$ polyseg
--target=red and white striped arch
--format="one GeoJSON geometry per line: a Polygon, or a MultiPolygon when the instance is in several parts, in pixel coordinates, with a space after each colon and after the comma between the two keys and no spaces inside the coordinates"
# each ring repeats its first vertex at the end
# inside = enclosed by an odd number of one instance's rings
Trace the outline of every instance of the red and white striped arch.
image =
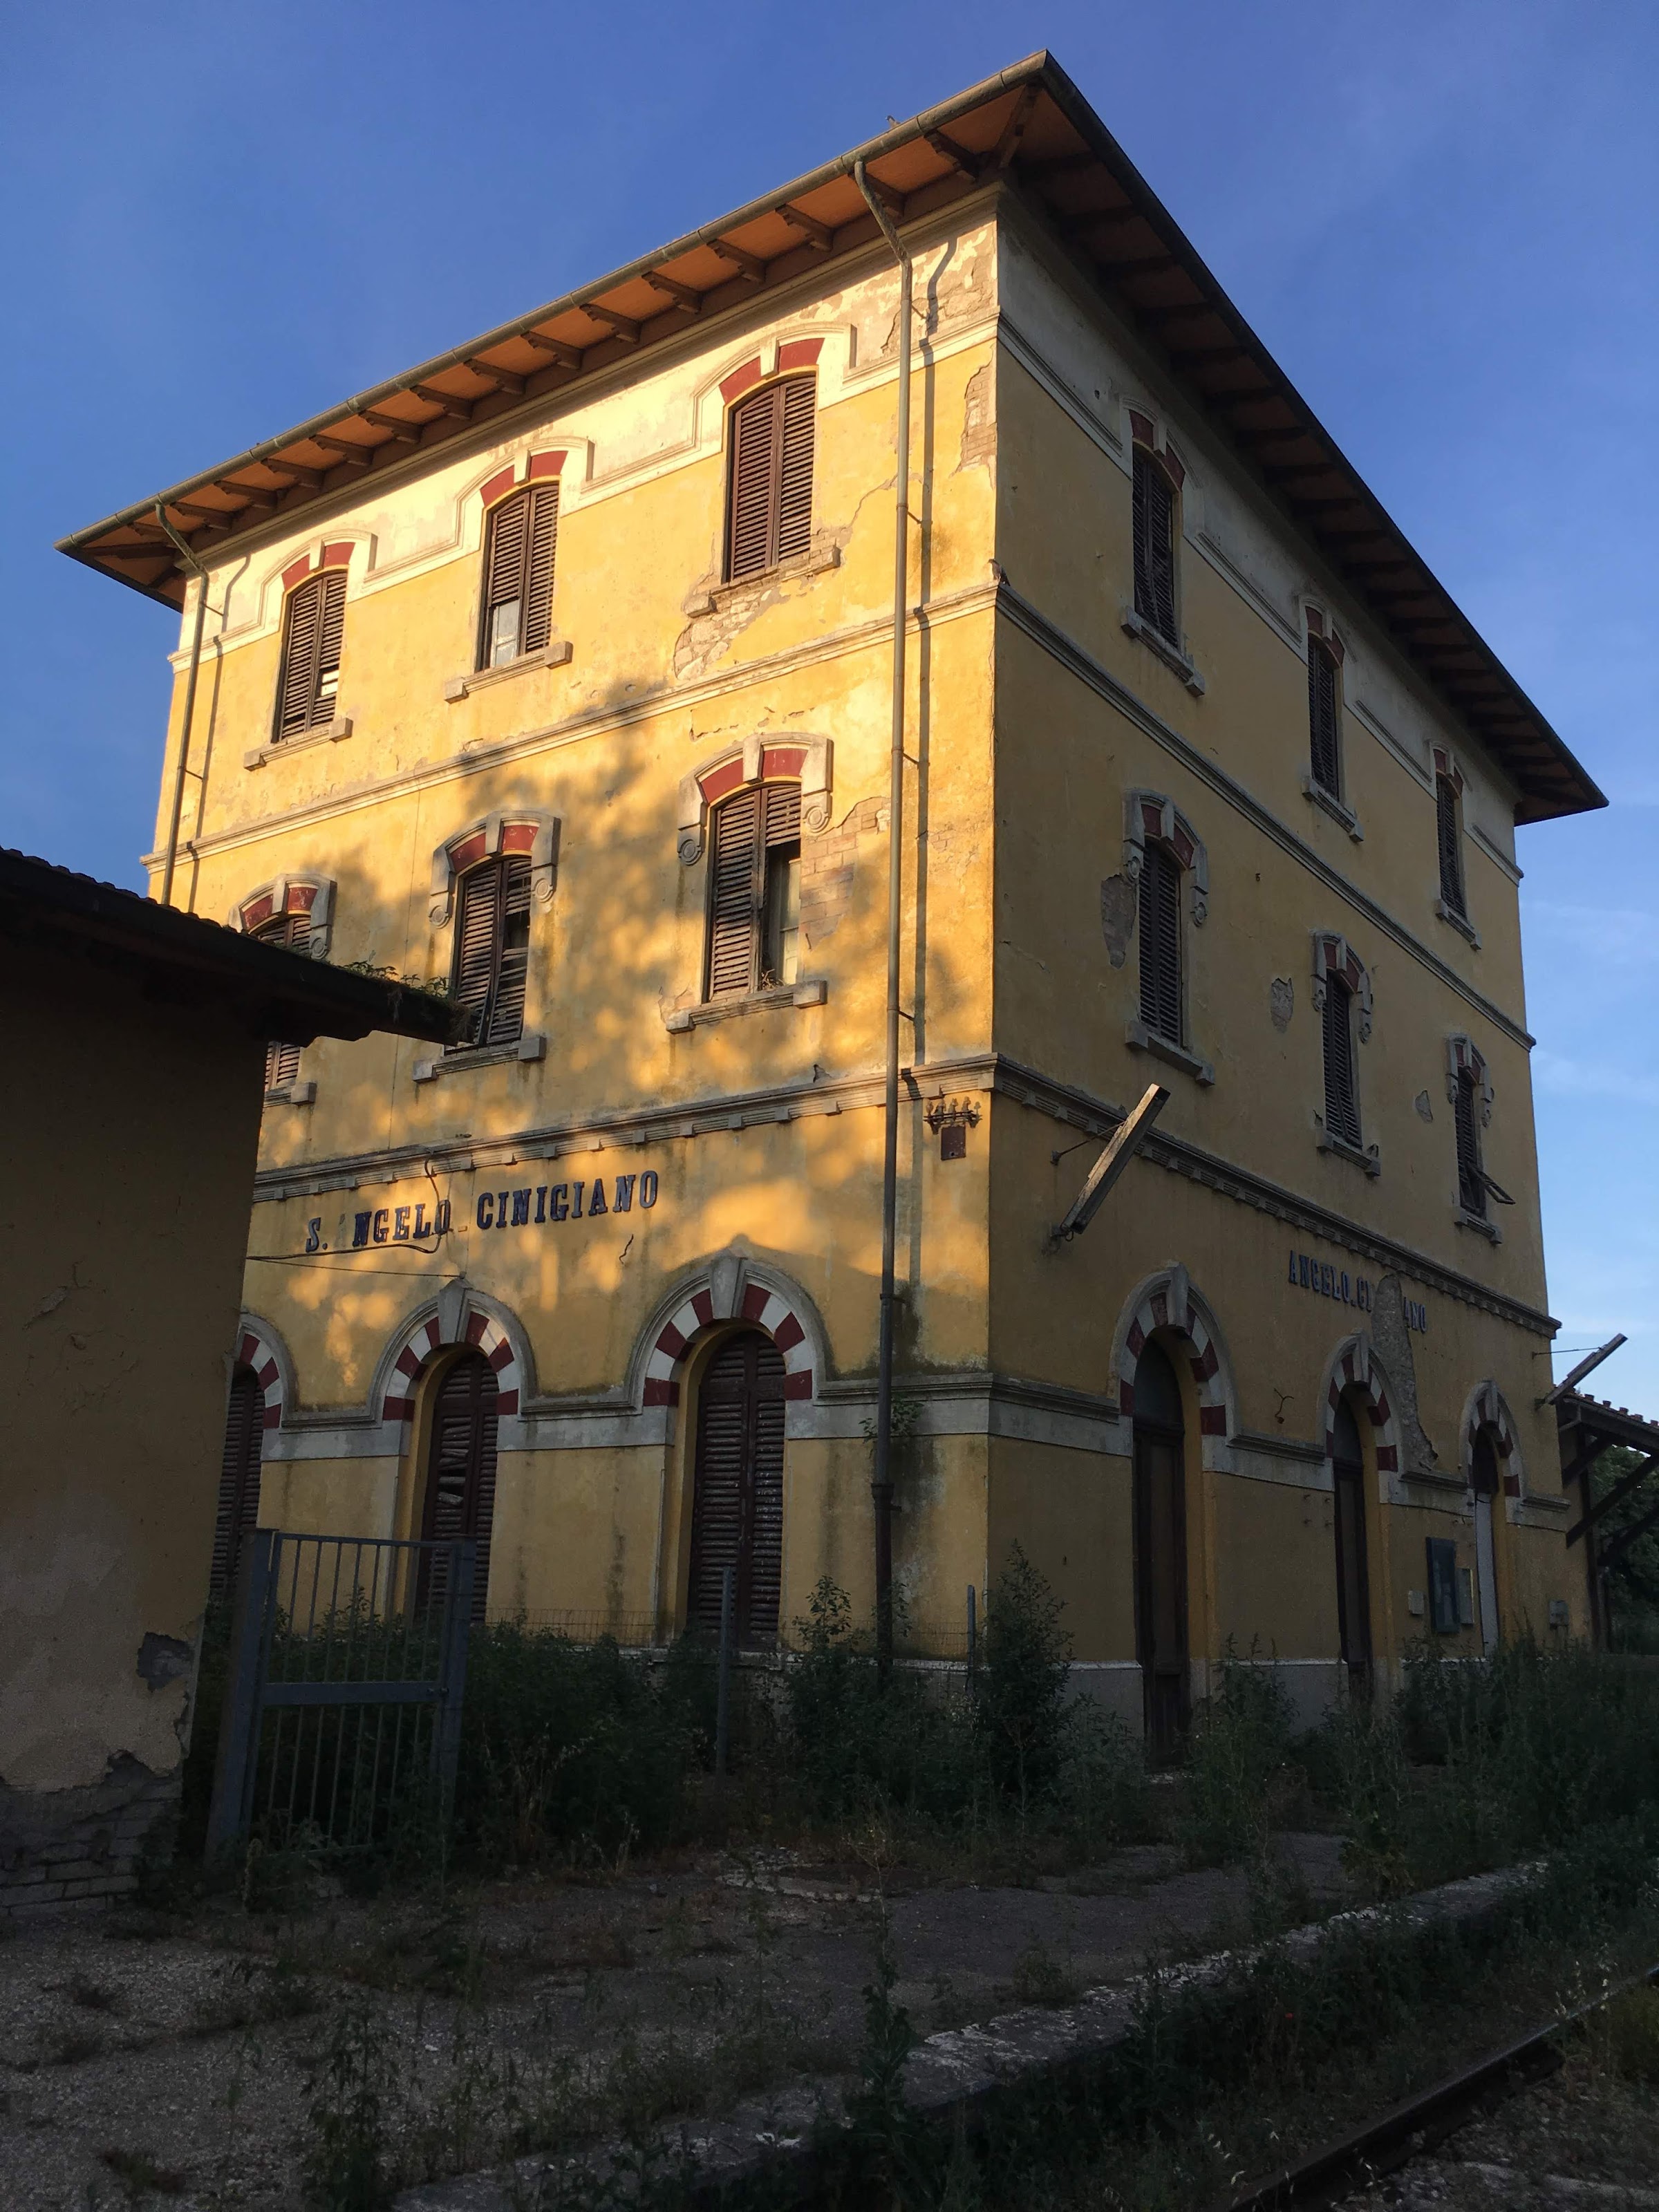
{"type": "Polygon", "coordinates": [[[245,1316],[239,1332],[235,1360],[253,1370],[263,1395],[262,1425],[268,1430],[280,1426],[283,1410],[283,1366],[274,1342],[260,1325],[245,1316]]]}
{"type": "Polygon", "coordinates": [[[748,1322],[768,1334],[784,1359],[786,1401],[806,1401],[814,1395],[815,1375],[811,1340],[799,1315],[786,1296],[760,1281],[744,1281],[733,1310],[717,1311],[716,1291],[711,1279],[702,1283],[688,1295],[658,1330],[644,1364],[643,1404],[647,1407],[678,1405],[685,1358],[697,1335],[724,1320],[748,1322]]]}
{"type": "Polygon", "coordinates": [[[1462,1454],[1463,1478],[1473,1486],[1474,1447],[1481,1428],[1490,1426],[1495,1434],[1497,1453],[1501,1464],[1502,1487],[1505,1497],[1518,1498],[1522,1492],[1522,1465],[1514,1425],[1508,1406],[1495,1383],[1488,1378],[1476,1386],[1466,1405],[1462,1431],[1462,1454]]]}
{"type": "MultiPolygon", "coordinates": [[[[407,1331],[395,1357],[381,1406],[383,1419],[412,1420],[416,1409],[415,1386],[427,1363],[446,1346],[439,1318],[434,1316],[417,1322],[407,1331]]],[[[468,1308],[461,1335],[451,1341],[480,1350],[496,1374],[499,1391],[495,1409],[501,1416],[518,1413],[524,1384],[520,1364],[510,1337],[497,1320],[476,1308],[468,1308]]]]}
{"type": "Polygon", "coordinates": [[[1135,1371],[1147,1340],[1160,1330],[1172,1332],[1185,1340],[1186,1356],[1199,1401],[1200,1432],[1205,1465],[1219,1464],[1231,1431],[1230,1379],[1213,1316],[1191,1287],[1184,1269],[1177,1267],[1152,1278],[1134,1294],[1120,1332],[1115,1363],[1120,1413],[1133,1419],[1135,1371]]]}
{"type": "Polygon", "coordinates": [[[1397,1474],[1400,1462],[1398,1439],[1385,1377],[1365,1337],[1356,1334],[1339,1345],[1327,1372],[1324,1403],[1323,1442],[1327,1462],[1334,1459],[1334,1423],[1342,1395],[1352,1391],[1361,1398],[1376,1435],[1376,1463],[1380,1476],[1397,1474]]]}

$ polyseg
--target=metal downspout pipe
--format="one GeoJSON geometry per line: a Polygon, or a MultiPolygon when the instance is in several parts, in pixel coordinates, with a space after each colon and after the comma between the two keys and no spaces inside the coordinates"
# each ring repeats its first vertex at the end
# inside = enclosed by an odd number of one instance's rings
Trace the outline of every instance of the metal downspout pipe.
{"type": "Polygon", "coordinates": [[[198,596],[178,756],[175,770],[170,819],[159,903],[171,904],[198,675],[208,593],[208,574],[188,544],[167,520],[162,504],[155,507],[156,519],[198,580],[198,596]]]}
{"type": "Polygon", "coordinates": [[[854,164],[854,177],[896,261],[900,276],[891,715],[889,818],[890,835],[881,1272],[879,1308],[878,1392],[872,1486],[875,1526],[876,1630],[878,1667],[884,1676],[891,1668],[893,1642],[892,1559],[892,1396],[895,1324],[898,1122],[899,1119],[901,943],[903,857],[902,838],[906,694],[906,629],[908,608],[910,384],[914,266],[888,214],[871,188],[861,158],[854,164]]]}

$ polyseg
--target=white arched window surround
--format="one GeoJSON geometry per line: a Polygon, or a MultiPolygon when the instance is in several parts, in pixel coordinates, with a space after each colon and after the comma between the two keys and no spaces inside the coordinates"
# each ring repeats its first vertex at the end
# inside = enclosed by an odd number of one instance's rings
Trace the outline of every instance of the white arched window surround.
{"type": "Polygon", "coordinates": [[[808,734],[752,735],[702,763],[681,780],[678,795],[677,848],[681,865],[693,866],[702,856],[709,807],[744,787],[774,777],[800,781],[802,833],[819,836],[830,826],[832,802],[833,740],[808,734]]]}
{"type": "Polygon", "coordinates": [[[532,901],[543,906],[550,902],[554,894],[560,818],[546,811],[519,808],[492,813],[472,822],[442,842],[433,853],[429,921],[434,928],[446,927],[453,919],[455,885],[459,877],[470,868],[507,850],[528,850],[532,861],[532,901]]]}
{"type": "Polygon", "coordinates": [[[327,958],[330,951],[336,885],[334,880],[317,874],[296,872],[277,877],[255,887],[240,898],[227,917],[228,927],[242,933],[251,933],[271,921],[290,914],[304,913],[309,919],[309,935],[306,950],[311,958],[327,958]]]}
{"type": "Polygon", "coordinates": [[[1207,919],[1209,888],[1206,848],[1187,819],[1167,794],[1137,787],[1125,793],[1123,859],[1125,873],[1132,883],[1138,883],[1144,867],[1146,846],[1148,836],[1163,842],[1172,852],[1187,880],[1188,911],[1194,925],[1201,926],[1207,919]]]}

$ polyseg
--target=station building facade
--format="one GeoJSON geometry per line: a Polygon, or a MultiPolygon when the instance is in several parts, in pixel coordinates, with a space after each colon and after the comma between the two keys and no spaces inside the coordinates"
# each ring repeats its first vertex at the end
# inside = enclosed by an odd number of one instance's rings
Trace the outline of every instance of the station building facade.
{"type": "Polygon", "coordinates": [[[1391,1670],[1419,1637],[1468,1652],[1509,1633],[1582,1632],[1553,1423],[1518,913],[1516,825],[1601,804],[1599,793],[1398,533],[1060,70],[1036,57],[851,158],[164,496],[65,544],[183,611],[156,854],[184,788],[175,893],[198,910],[331,959],[444,983],[470,1009],[467,1040],[447,1052],[387,1036],[272,1054],[226,1451],[220,1571],[243,1524],[485,1540],[487,1611],[669,1635],[710,1613],[732,1564],[746,1642],[786,1634],[826,1574],[868,1607],[881,1204],[898,271],[865,195],[873,191],[914,260],[899,1207],[897,1590],[916,1632],[957,1623],[1018,1542],[1062,1598],[1078,1662],[1102,1699],[1170,1739],[1226,1648],[1277,1658],[1304,1709],[1391,1670]],[[1170,1100],[1086,1236],[1051,1237],[1100,1146],[1152,1079],[1170,1100]],[[186,736],[198,565],[209,601],[186,736]]]}

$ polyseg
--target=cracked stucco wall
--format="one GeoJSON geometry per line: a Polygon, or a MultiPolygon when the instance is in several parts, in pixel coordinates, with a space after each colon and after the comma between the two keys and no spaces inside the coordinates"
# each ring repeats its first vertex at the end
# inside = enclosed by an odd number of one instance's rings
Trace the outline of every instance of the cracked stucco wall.
{"type": "Polygon", "coordinates": [[[8,1034],[29,1044],[0,1088],[0,1154],[8,1161],[0,1294],[0,1790],[13,1809],[27,1802],[29,1832],[51,1831],[51,1797],[60,1792],[66,1821],[83,1817],[88,1791],[107,1791],[113,1778],[142,1772],[147,1790],[177,1770],[187,1740],[196,1643],[207,1589],[229,1349],[235,1328],[260,1107],[262,1046],[211,1014],[144,1002],[137,979],[33,947],[8,962],[4,987],[8,1034]]]}

